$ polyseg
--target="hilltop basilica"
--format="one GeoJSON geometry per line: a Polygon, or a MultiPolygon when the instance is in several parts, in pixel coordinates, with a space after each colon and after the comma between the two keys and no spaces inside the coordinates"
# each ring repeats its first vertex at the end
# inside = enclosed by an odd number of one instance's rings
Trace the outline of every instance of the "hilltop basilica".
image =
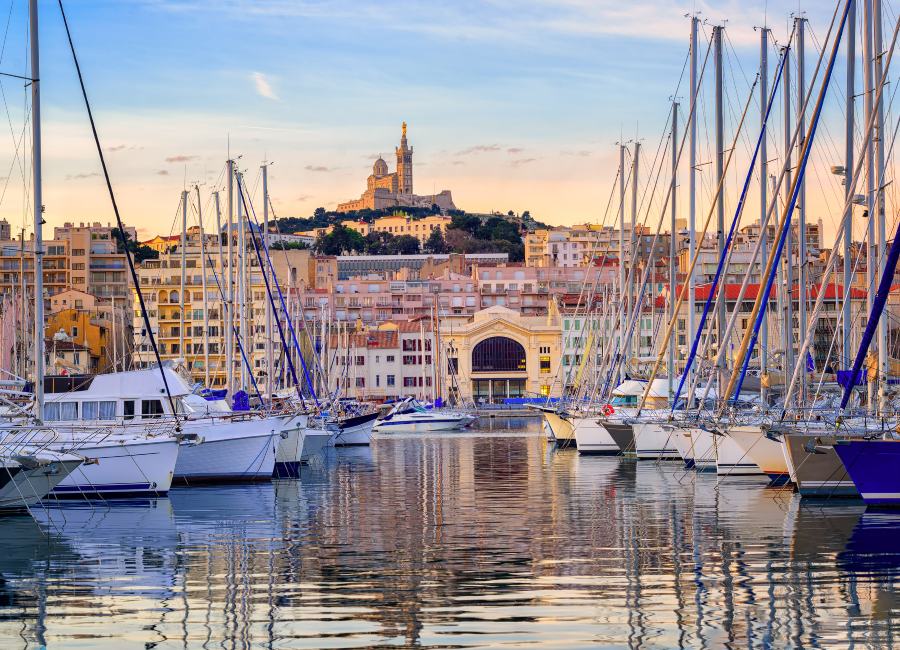
{"type": "Polygon", "coordinates": [[[407,144],[407,124],[403,122],[400,146],[395,149],[396,161],[396,171],[391,174],[385,160],[380,157],[374,162],[372,174],[367,178],[367,188],[359,199],[338,204],[337,208],[338,212],[347,212],[366,209],[389,209],[395,207],[407,207],[428,208],[435,204],[444,212],[455,209],[450,190],[444,190],[437,194],[429,195],[417,195],[413,193],[413,168],[412,161],[413,149],[407,144]]]}

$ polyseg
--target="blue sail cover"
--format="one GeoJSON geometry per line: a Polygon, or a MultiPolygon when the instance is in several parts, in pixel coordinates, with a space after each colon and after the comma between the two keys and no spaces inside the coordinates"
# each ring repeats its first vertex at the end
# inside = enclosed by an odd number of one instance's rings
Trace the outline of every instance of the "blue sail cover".
{"type": "MultiPolygon", "coordinates": [[[[851,382],[851,379],[853,372],[852,370],[837,370],[837,383],[842,387],[846,389],[851,382]]],[[[853,382],[853,386],[860,386],[865,385],[866,381],[865,373],[862,369],[857,372],[856,380],[853,382]]]]}

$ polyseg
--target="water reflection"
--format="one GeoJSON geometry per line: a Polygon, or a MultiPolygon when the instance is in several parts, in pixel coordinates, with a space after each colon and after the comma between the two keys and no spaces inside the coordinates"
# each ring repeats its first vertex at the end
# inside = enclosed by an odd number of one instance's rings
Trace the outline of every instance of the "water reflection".
{"type": "Polygon", "coordinates": [[[0,521],[0,639],[4,648],[78,645],[92,647],[318,647],[535,645],[548,648],[593,645],[636,648],[801,647],[886,647],[898,627],[894,584],[900,570],[899,514],[866,513],[857,502],[802,503],[789,491],[768,489],[754,478],[719,481],[715,476],[686,473],[675,466],[579,456],[571,451],[553,452],[532,422],[516,432],[518,424],[494,420],[490,433],[382,439],[370,448],[335,450],[296,480],[241,486],[177,488],[168,499],[105,505],[64,504],[0,521]]]}

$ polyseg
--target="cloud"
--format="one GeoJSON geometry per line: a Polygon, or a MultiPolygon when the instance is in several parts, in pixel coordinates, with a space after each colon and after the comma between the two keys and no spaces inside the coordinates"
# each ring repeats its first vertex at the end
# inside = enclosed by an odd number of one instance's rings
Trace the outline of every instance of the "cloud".
{"type": "Polygon", "coordinates": [[[510,147],[506,150],[508,154],[513,155],[523,153],[524,149],[520,147],[510,147]]]}
{"type": "Polygon", "coordinates": [[[592,155],[592,152],[588,150],[578,150],[576,151],[560,151],[561,155],[566,156],[584,157],[588,157],[592,155]]]}
{"type": "Polygon", "coordinates": [[[296,201],[301,202],[305,202],[313,198],[314,198],[313,195],[306,194],[302,194],[296,198],[296,201]]]}
{"type": "Polygon", "coordinates": [[[451,165],[458,166],[462,166],[466,165],[466,162],[458,160],[451,162],[451,165]]]}
{"type": "Polygon", "coordinates": [[[510,162],[510,165],[514,167],[520,167],[531,163],[536,161],[536,158],[525,158],[523,159],[517,159],[510,162]]]}
{"type": "Polygon", "coordinates": [[[117,145],[109,147],[108,150],[110,152],[114,152],[121,151],[127,148],[127,145],[121,144],[123,145],[117,145]]]}
{"type": "Polygon", "coordinates": [[[143,150],[143,146],[132,145],[121,144],[117,145],[114,145],[107,148],[107,151],[111,153],[123,151],[136,151],[143,150]]]}
{"type": "Polygon", "coordinates": [[[199,157],[195,155],[175,155],[165,158],[166,163],[181,163],[188,162],[194,160],[199,157]]]}
{"type": "Polygon", "coordinates": [[[154,173],[156,173],[156,175],[163,176],[168,176],[169,174],[169,172],[167,170],[163,169],[158,171],[154,173]]]}
{"type": "Polygon", "coordinates": [[[464,156],[479,153],[497,152],[501,150],[501,147],[497,144],[490,144],[486,145],[475,145],[457,152],[455,156],[464,156]]]}
{"type": "Polygon", "coordinates": [[[334,170],[333,169],[322,165],[306,165],[305,170],[312,172],[322,173],[326,173],[334,170]]]}
{"type": "Polygon", "coordinates": [[[267,75],[260,72],[253,72],[251,76],[254,83],[257,94],[265,98],[273,100],[278,100],[278,97],[275,92],[267,75]]]}
{"type": "Polygon", "coordinates": [[[90,173],[84,173],[70,174],[66,176],[66,180],[78,180],[91,178],[100,176],[100,172],[92,172],[90,173]]]}

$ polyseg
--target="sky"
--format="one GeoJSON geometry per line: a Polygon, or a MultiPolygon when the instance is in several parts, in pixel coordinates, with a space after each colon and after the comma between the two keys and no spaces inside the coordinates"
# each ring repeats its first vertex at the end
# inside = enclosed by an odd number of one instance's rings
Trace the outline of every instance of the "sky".
{"type": "MultiPolygon", "coordinates": [[[[616,173],[618,141],[639,138],[648,157],[656,153],[676,91],[686,112],[686,81],[679,82],[688,53],[689,13],[699,11],[707,37],[712,24],[726,21],[730,126],[734,126],[758,65],[758,25],[769,24],[776,39],[785,39],[792,12],[805,11],[815,34],[822,39],[835,6],[829,1],[727,0],[704,2],[669,0],[495,0],[450,2],[391,0],[67,0],[67,12],[123,219],[144,237],[176,232],[181,189],[200,183],[204,214],[210,219],[210,192],[221,185],[225,159],[236,156],[257,201],[259,164],[271,160],[269,187],[277,216],[304,216],[360,195],[376,155],[383,155],[392,169],[402,121],[408,122],[417,194],[450,189],[458,207],[471,211],[526,211],[552,225],[601,220],[616,173]]],[[[40,1],[44,203],[47,224],[113,219],[56,1],[40,1]]],[[[29,163],[25,89],[20,79],[1,79],[6,125],[0,124],[0,214],[17,228],[30,219],[26,189],[29,163]]],[[[0,29],[5,26],[0,71],[27,75],[27,1],[0,0],[0,29]]]]}

